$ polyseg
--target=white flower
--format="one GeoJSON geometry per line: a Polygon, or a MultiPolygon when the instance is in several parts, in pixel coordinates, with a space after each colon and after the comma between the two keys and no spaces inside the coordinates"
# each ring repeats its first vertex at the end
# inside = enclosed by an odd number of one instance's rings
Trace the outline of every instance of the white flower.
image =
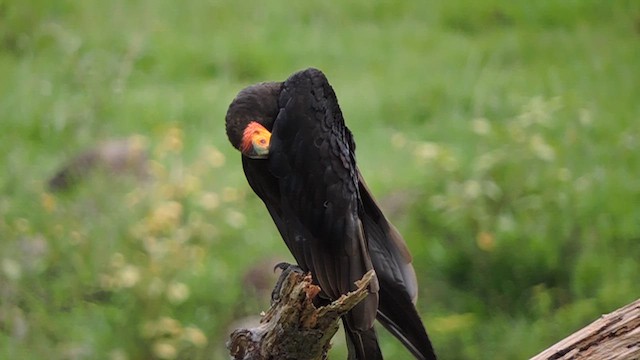
{"type": "Polygon", "coordinates": [[[16,261],[12,259],[8,258],[4,258],[2,261],[2,269],[5,275],[8,278],[12,280],[16,280],[20,278],[22,274],[22,270],[20,264],[16,261]]]}
{"type": "Polygon", "coordinates": [[[246,218],[245,218],[244,214],[234,210],[230,210],[227,214],[226,219],[227,223],[231,226],[237,229],[238,229],[244,226],[246,222],[246,218]]]}
{"type": "Polygon", "coordinates": [[[464,183],[463,187],[463,191],[465,196],[470,199],[474,199],[476,198],[480,195],[482,190],[481,186],[479,182],[475,180],[468,180],[464,183]]]}
{"type": "Polygon", "coordinates": [[[426,160],[433,160],[437,158],[440,153],[440,147],[436,143],[430,142],[424,142],[419,144],[416,148],[414,153],[419,159],[426,160]]]}
{"type": "Polygon", "coordinates": [[[532,136],[530,141],[530,145],[535,155],[542,160],[551,161],[555,159],[555,152],[553,148],[548,144],[544,140],[538,133],[532,136]]]}

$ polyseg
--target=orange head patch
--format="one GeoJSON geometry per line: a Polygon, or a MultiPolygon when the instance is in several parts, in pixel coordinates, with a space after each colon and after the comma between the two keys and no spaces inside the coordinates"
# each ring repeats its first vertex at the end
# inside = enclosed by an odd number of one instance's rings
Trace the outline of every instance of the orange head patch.
{"type": "Polygon", "coordinates": [[[240,149],[242,153],[249,157],[256,158],[264,158],[268,155],[271,133],[258,122],[253,121],[248,124],[244,130],[240,149]]]}

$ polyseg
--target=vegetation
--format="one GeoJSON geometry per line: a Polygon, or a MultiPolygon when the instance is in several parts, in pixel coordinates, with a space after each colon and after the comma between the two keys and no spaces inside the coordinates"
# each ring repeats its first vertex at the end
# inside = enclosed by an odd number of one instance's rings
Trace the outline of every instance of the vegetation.
{"type": "MultiPolygon", "coordinates": [[[[356,136],[360,169],[412,250],[421,286],[419,308],[442,359],[521,359],[531,356],[599,316],[639,297],[640,242],[640,3],[636,1],[505,1],[328,1],[317,3],[282,1],[83,1],[0,1],[0,281],[0,359],[226,359],[224,344],[235,321],[266,309],[270,289],[257,289],[251,276],[268,273],[270,260],[291,260],[267,213],[245,182],[237,152],[228,144],[223,125],[226,108],[240,88],[256,82],[283,79],[295,71],[312,65],[325,71],[336,91],[348,124],[356,136]],[[127,137],[149,151],[151,180],[99,172],[65,192],[48,192],[47,181],[66,160],[103,140],[127,137]]],[[[383,334],[383,350],[389,359],[405,359],[409,356],[393,338],[383,334]]],[[[344,341],[336,336],[332,359],[344,358],[344,341]]]]}

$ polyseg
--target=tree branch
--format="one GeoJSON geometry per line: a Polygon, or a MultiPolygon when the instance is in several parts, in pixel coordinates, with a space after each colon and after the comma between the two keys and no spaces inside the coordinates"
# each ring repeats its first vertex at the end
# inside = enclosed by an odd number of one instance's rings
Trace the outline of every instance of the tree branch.
{"type": "Polygon", "coordinates": [[[371,269],[360,281],[356,282],[358,289],[345,295],[328,305],[317,308],[313,305],[313,300],[320,292],[320,288],[312,283],[311,275],[303,275],[294,271],[289,272],[282,281],[279,291],[269,310],[264,314],[260,325],[251,329],[237,329],[231,334],[227,347],[234,360],[257,360],[280,359],[315,360],[326,359],[331,339],[339,328],[339,320],[341,316],[350,310],[367,296],[369,283],[376,274],[371,269]]]}

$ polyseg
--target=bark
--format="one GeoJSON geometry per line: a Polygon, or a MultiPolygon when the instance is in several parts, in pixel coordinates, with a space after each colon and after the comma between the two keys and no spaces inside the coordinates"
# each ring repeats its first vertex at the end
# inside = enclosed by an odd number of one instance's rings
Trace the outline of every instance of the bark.
{"type": "Polygon", "coordinates": [[[640,298],[632,303],[611,313],[602,316],[594,322],[557,343],[530,360],[578,360],[582,359],[599,360],[636,360],[640,359],[640,298]]]}

